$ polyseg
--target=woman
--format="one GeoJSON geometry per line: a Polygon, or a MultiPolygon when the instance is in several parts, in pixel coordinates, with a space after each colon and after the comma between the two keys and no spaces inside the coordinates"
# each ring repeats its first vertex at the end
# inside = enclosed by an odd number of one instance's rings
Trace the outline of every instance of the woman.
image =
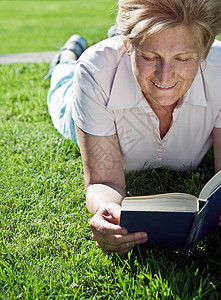
{"type": "Polygon", "coordinates": [[[213,41],[221,29],[221,0],[119,0],[119,7],[117,19],[117,26],[119,35],[101,42],[85,51],[73,66],[70,62],[77,58],[74,53],[75,46],[82,41],[75,36],[71,38],[61,53],[61,60],[66,62],[58,65],[53,72],[51,87],[48,97],[49,110],[55,125],[64,136],[71,138],[75,137],[74,122],[84,168],[87,207],[92,216],[90,223],[93,238],[99,247],[108,252],[118,252],[121,256],[131,250],[134,246],[147,241],[148,236],[145,232],[128,233],[126,229],[118,225],[122,199],[126,196],[124,172],[146,168],[169,168],[173,170],[185,171],[198,165],[212,144],[214,148],[214,159],[215,171],[221,170],[221,42],[213,41]],[[72,47],[67,47],[73,39],[72,47]]]}

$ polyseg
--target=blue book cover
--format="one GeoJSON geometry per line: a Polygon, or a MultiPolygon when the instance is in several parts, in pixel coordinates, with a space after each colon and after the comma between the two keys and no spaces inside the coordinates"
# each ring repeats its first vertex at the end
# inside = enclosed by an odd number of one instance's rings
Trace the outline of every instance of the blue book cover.
{"type": "Polygon", "coordinates": [[[221,214],[221,170],[204,186],[198,198],[192,195],[179,193],[163,194],[150,196],[132,197],[127,197],[123,200],[120,220],[119,224],[128,229],[128,232],[148,232],[148,241],[139,246],[143,248],[153,248],[158,247],[174,249],[188,249],[194,247],[201,240],[215,229],[218,223],[219,214],[221,214]]]}
{"type": "Polygon", "coordinates": [[[187,240],[185,246],[186,249],[191,248],[196,245],[196,244],[210,233],[215,230],[216,227],[219,220],[218,219],[219,215],[221,212],[221,186],[217,188],[216,188],[208,198],[205,204],[202,208],[196,215],[192,226],[187,240]]]}
{"type": "Polygon", "coordinates": [[[195,216],[195,212],[188,212],[148,211],[122,211],[120,221],[120,225],[127,228],[129,232],[136,232],[140,231],[148,233],[148,241],[140,246],[142,248],[153,248],[157,247],[168,248],[172,249],[183,248],[187,239],[192,224],[195,216]]]}

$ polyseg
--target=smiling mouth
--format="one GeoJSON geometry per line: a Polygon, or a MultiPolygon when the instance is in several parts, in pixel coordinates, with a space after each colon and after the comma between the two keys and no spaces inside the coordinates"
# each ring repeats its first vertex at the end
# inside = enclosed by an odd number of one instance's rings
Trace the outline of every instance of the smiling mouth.
{"type": "Polygon", "coordinates": [[[158,84],[157,84],[154,82],[152,82],[153,84],[159,88],[164,89],[168,89],[172,88],[177,84],[166,86],[162,86],[158,84]]]}

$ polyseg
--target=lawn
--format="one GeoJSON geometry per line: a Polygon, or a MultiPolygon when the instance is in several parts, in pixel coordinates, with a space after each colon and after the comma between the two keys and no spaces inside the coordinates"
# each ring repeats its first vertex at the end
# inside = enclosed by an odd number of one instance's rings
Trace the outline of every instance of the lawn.
{"type": "Polygon", "coordinates": [[[12,0],[4,1],[0,0],[0,35],[1,41],[0,54],[28,52],[35,51],[57,51],[71,35],[76,33],[84,36],[88,41],[89,45],[93,44],[106,37],[107,30],[114,23],[117,7],[115,0],[89,0],[85,1],[77,0],[62,0],[58,1],[48,0],[28,0],[16,1],[12,0]]]}
{"type": "MultiPolygon", "coordinates": [[[[104,253],[94,245],[88,225],[90,217],[85,208],[85,202],[82,164],[78,148],[71,142],[61,137],[52,125],[46,104],[46,96],[50,80],[43,81],[43,76],[47,73],[48,65],[42,62],[41,64],[17,64],[0,66],[1,81],[0,86],[0,208],[0,299],[171,299],[183,300],[196,299],[221,299],[221,232],[219,228],[195,248],[186,252],[162,249],[146,250],[133,249],[124,259],[113,254],[109,255],[104,253]]],[[[163,170],[151,170],[144,172],[131,174],[126,177],[128,195],[179,191],[197,195],[204,184],[213,173],[212,149],[198,168],[190,172],[180,173],[163,170]]],[[[18,30],[21,40],[24,39],[25,51],[56,50],[71,32],[63,31],[70,21],[71,13],[63,3],[78,4],[78,9],[86,14],[86,4],[80,1],[1,1],[0,6],[4,5],[4,19],[2,9],[0,23],[6,23],[7,19],[15,20],[22,26],[19,14],[15,14],[17,7],[23,7],[21,16],[29,16],[30,8],[34,6],[32,24],[37,23],[39,7],[54,6],[53,14],[59,21],[60,15],[64,15],[63,29],[55,28],[45,19],[35,36],[41,37],[44,29],[44,34],[51,37],[51,42],[46,45],[39,40],[37,45],[29,42],[27,31],[18,30]],[[59,29],[58,40],[54,37],[59,29]]],[[[91,44],[103,38],[109,25],[115,21],[111,11],[115,1],[86,1],[91,5],[97,3],[103,4],[103,8],[97,7],[87,18],[95,22],[92,15],[102,14],[105,25],[101,26],[100,20],[93,26],[73,22],[73,27],[78,26],[80,31],[87,37],[91,44]],[[103,9],[107,3],[108,10],[103,9]]],[[[7,49],[12,40],[5,39],[0,48],[7,49]]],[[[13,51],[18,52],[19,48],[16,44],[13,51]]],[[[48,20],[52,18],[49,13],[48,20]]],[[[24,19],[26,26],[28,22],[24,19]]]]}

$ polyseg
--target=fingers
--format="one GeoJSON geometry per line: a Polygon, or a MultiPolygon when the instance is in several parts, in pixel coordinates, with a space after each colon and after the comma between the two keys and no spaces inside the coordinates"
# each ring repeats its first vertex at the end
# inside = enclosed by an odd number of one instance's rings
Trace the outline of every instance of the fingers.
{"type": "Polygon", "coordinates": [[[108,226],[100,231],[94,228],[92,228],[92,238],[96,241],[96,245],[104,251],[109,253],[112,252],[116,252],[120,255],[126,254],[127,253],[138,244],[141,244],[146,242],[148,238],[146,233],[145,232],[127,233],[126,229],[114,224],[108,224],[108,226]]]}
{"type": "Polygon", "coordinates": [[[117,225],[119,222],[121,212],[121,208],[120,205],[116,204],[112,204],[108,207],[105,207],[100,209],[98,212],[99,215],[99,211],[103,217],[109,222],[113,223],[117,225]]]}
{"type": "Polygon", "coordinates": [[[112,222],[111,224],[110,220],[107,221],[105,217],[98,215],[96,215],[90,220],[89,225],[93,233],[97,235],[99,234],[103,236],[104,235],[122,235],[127,234],[127,232],[126,228],[120,226],[115,224],[115,222],[112,222]]]}
{"type": "Polygon", "coordinates": [[[100,209],[91,219],[89,223],[89,225],[91,229],[95,234],[99,233],[103,235],[112,235],[110,234],[117,235],[122,235],[127,234],[127,229],[118,225],[120,213],[121,209],[119,205],[112,205],[111,207],[105,208],[100,209]]]}
{"type": "Polygon", "coordinates": [[[141,233],[136,232],[138,233],[131,233],[124,235],[101,236],[98,235],[94,236],[96,239],[96,243],[99,248],[102,248],[103,251],[108,253],[112,252],[116,252],[120,255],[123,255],[127,253],[136,246],[136,245],[141,244],[146,242],[148,238],[146,233],[141,233]]]}
{"type": "Polygon", "coordinates": [[[132,233],[128,233],[127,229],[118,225],[120,214],[121,209],[119,205],[111,205],[110,207],[102,208],[90,219],[89,225],[92,231],[92,238],[96,241],[96,245],[100,248],[105,252],[116,252],[120,255],[123,255],[127,253],[133,248],[137,245],[146,242],[148,238],[147,233],[141,232],[132,233]]]}

